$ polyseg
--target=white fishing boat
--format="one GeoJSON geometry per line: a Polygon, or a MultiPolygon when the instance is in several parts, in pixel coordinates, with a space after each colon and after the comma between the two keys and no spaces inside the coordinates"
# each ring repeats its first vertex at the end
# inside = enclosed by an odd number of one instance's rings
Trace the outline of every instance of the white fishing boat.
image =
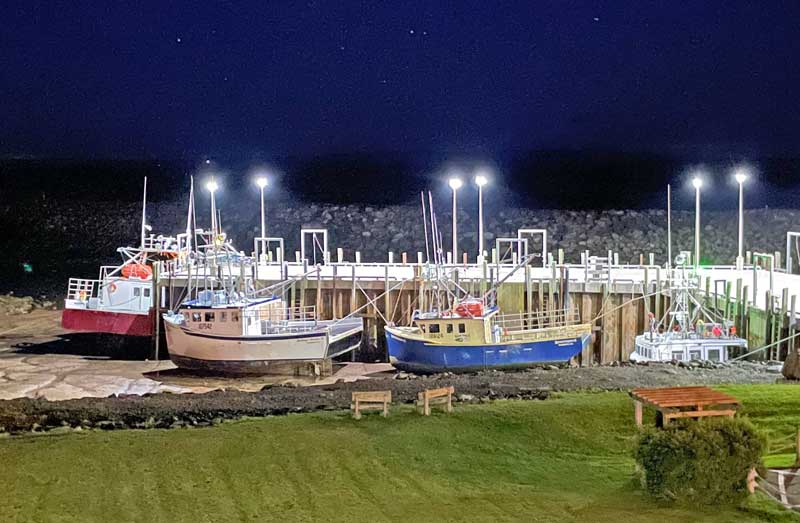
{"type": "Polygon", "coordinates": [[[671,270],[670,291],[670,307],[661,319],[657,319],[651,313],[648,331],[635,337],[635,349],[629,358],[634,361],[678,361],[703,360],[725,362],[729,357],[729,348],[736,347],[747,349],[747,340],[737,336],[735,325],[704,305],[696,275],[688,267],[688,256],[683,252],[676,260],[676,267],[671,270]]]}
{"type": "Polygon", "coordinates": [[[288,307],[278,295],[268,295],[262,298],[249,298],[234,292],[209,290],[198,292],[198,298],[186,301],[175,311],[163,315],[170,359],[178,366],[189,369],[234,374],[298,374],[319,375],[328,373],[333,359],[357,348],[361,342],[364,321],[359,317],[326,321],[318,320],[314,307],[288,307]]]}
{"type": "Polygon", "coordinates": [[[289,287],[295,282],[317,272],[318,267],[306,274],[282,281],[269,287],[256,290],[253,279],[255,259],[235,250],[220,227],[212,192],[212,226],[210,231],[201,231],[192,226],[194,203],[191,193],[187,230],[195,230],[194,250],[180,269],[188,276],[187,296],[176,309],[163,314],[167,346],[170,358],[179,367],[194,370],[231,374],[325,375],[330,373],[333,359],[356,349],[361,343],[363,320],[359,317],[321,321],[314,306],[299,307],[288,305],[286,298],[289,287]]]}

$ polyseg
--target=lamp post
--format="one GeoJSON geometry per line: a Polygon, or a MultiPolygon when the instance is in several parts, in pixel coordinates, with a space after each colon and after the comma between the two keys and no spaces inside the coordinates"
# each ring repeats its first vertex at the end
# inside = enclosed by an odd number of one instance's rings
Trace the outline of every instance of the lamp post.
{"type": "Polygon", "coordinates": [[[457,191],[462,185],[462,180],[457,177],[451,177],[448,183],[453,192],[452,228],[452,251],[453,263],[456,264],[457,262],[458,249],[457,244],[457,191]]]}
{"type": "Polygon", "coordinates": [[[702,179],[696,175],[692,180],[692,184],[695,189],[695,242],[694,265],[696,269],[699,266],[700,254],[700,189],[702,185],[702,179]]]}
{"type": "Polygon", "coordinates": [[[219,188],[217,183],[213,177],[206,183],[206,187],[210,194],[211,200],[211,222],[212,232],[216,237],[217,231],[217,220],[216,216],[215,195],[216,190],[219,188]]]}
{"type": "Polygon", "coordinates": [[[738,232],[738,254],[736,264],[738,269],[742,269],[744,260],[743,255],[743,185],[748,176],[744,169],[738,169],[733,176],[738,184],[739,194],[738,232]]]}
{"type": "Polygon", "coordinates": [[[479,204],[478,209],[479,234],[478,237],[478,260],[480,261],[484,254],[484,226],[483,217],[482,194],[482,187],[488,183],[488,177],[480,173],[474,178],[475,183],[478,187],[479,204]]]}
{"type": "Polygon", "coordinates": [[[261,229],[261,237],[264,238],[266,237],[265,219],[265,209],[264,190],[268,183],[268,179],[264,176],[260,176],[254,181],[259,188],[260,192],[260,207],[261,229]]]}

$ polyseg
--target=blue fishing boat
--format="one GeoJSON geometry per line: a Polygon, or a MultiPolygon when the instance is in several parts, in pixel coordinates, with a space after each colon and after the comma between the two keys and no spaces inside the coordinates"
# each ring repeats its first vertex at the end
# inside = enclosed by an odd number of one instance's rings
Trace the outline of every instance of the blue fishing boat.
{"type": "Polygon", "coordinates": [[[465,372],[493,368],[516,368],[546,363],[562,363],[579,354],[591,341],[591,324],[579,322],[577,311],[567,309],[507,315],[501,314],[497,307],[484,308],[482,302],[473,299],[459,304],[450,311],[414,312],[411,326],[387,326],[385,330],[390,361],[398,368],[421,373],[446,371],[465,372]]]}

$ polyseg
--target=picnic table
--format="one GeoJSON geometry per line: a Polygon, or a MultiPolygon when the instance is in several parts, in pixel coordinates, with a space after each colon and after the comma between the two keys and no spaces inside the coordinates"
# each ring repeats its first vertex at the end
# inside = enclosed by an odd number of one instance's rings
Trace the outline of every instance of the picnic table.
{"type": "Polygon", "coordinates": [[[635,409],[635,417],[637,426],[642,426],[642,414],[643,404],[652,405],[659,413],[664,425],[668,424],[671,419],[686,418],[696,418],[712,416],[726,416],[733,417],[740,403],[737,399],[727,394],[702,386],[687,387],[658,388],[648,389],[635,389],[630,394],[634,401],[635,409]]]}

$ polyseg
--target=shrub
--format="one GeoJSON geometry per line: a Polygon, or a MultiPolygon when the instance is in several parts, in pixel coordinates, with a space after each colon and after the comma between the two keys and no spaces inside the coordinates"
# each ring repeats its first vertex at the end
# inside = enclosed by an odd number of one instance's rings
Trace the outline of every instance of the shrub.
{"type": "Polygon", "coordinates": [[[765,445],[764,440],[748,420],[727,418],[722,418],[686,421],[672,424],[662,429],[647,429],[640,436],[635,453],[635,457],[643,484],[648,493],[656,497],[690,503],[708,504],[737,502],[747,496],[746,483],[748,471],[759,464],[765,445]]]}

